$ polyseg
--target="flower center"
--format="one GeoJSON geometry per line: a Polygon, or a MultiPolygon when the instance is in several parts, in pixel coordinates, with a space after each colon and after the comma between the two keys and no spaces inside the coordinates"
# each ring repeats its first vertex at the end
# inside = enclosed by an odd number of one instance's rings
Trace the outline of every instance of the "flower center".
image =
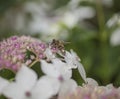
{"type": "Polygon", "coordinates": [[[31,97],[31,93],[28,91],[24,94],[28,97],[31,97]]]}
{"type": "Polygon", "coordinates": [[[64,78],[61,76],[59,76],[58,79],[61,83],[62,82],[64,81],[64,78]]]}

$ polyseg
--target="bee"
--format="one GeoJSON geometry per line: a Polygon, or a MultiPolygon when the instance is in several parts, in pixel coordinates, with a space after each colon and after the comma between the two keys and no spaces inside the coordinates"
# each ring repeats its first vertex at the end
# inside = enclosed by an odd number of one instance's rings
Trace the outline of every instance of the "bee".
{"type": "Polygon", "coordinates": [[[58,49],[63,55],[65,52],[65,46],[64,45],[70,42],[59,41],[61,40],[59,40],[53,39],[50,45],[51,45],[51,49],[52,48],[58,49]]]}

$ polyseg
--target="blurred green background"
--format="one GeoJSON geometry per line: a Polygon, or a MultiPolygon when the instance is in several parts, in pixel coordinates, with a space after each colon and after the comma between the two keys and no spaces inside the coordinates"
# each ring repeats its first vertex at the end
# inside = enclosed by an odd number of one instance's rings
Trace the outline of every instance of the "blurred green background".
{"type": "MultiPolygon", "coordinates": [[[[116,86],[120,86],[120,19],[119,15],[120,7],[120,1],[118,0],[10,0],[4,1],[6,0],[0,0],[0,40],[2,40],[13,35],[30,35],[34,37],[36,37],[44,41],[49,42],[54,38],[56,39],[63,40],[67,42],[71,42],[69,44],[65,45],[67,50],[72,49],[79,55],[82,61],[81,61],[85,68],[88,77],[91,77],[98,81],[99,85],[105,85],[109,83],[113,83],[116,86]]],[[[75,70],[73,74],[75,80],[76,79],[79,83],[80,81],[80,77],[77,71],[75,70]]]]}

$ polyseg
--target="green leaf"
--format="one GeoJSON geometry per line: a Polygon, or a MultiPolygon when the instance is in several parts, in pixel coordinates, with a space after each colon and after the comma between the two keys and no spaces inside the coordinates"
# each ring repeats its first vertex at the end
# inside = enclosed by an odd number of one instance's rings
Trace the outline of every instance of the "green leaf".
{"type": "Polygon", "coordinates": [[[32,51],[28,50],[27,49],[26,54],[25,60],[30,59],[31,54],[32,55],[36,57],[36,56],[32,51]]]}
{"type": "Polygon", "coordinates": [[[0,99],[7,99],[5,96],[1,95],[0,94],[0,99]]]}
{"type": "MultiPolygon", "coordinates": [[[[15,77],[15,73],[8,69],[3,69],[1,70],[0,71],[0,76],[4,78],[9,80],[14,78],[15,77]]],[[[0,99],[1,99],[1,98],[0,97],[0,99]]]]}
{"type": "Polygon", "coordinates": [[[1,95],[0,94],[0,99],[7,99],[5,96],[1,95]]]}
{"type": "Polygon", "coordinates": [[[37,73],[38,77],[38,78],[43,75],[42,71],[40,67],[40,62],[38,62],[34,64],[31,68],[37,73]]]}

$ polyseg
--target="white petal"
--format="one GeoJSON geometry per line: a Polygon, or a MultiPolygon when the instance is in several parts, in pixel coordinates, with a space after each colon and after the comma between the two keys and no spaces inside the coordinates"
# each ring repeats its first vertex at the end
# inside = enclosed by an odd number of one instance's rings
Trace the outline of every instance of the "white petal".
{"type": "Polygon", "coordinates": [[[116,46],[120,45],[120,28],[118,28],[114,30],[111,36],[110,41],[110,42],[112,46],[116,46]]]}
{"type": "Polygon", "coordinates": [[[7,80],[1,77],[0,78],[0,93],[1,95],[2,91],[9,83],[7,80]]]}
{"type": "Polygon", "coordinates": [[[71,58],[71,53],[67,51],[65,53],[65,60],[68,61],[70,61],[67,59],[71,58]]]}
{"type": "Polygon", "coordinates": [[[9,98],[14,99],[26,99],[26,95],[24,94],[28,91],[32,91],[31,90],[35,84],[37,79],[37,76],[35,72],[29,68],[25,66],[22,66],[21,68],[16,75],[15,81],[16,80],[15,82],[11,83],[4,89],[3,94],[9,98]]]}
{"type": "Polygon", "coordinates": [[[88,84],[88,85],[97,86],[98,86],[97,80],[96,82],[95,80],[91,78],[87,78],[86,81],[88,84]]]}
{"type": "Polygon", "coordinates": [[[69,12],[65,13],[65,14],[62,21],[63,21],[64,24],[69,28],[73,28],[76,24],[78,21],[77,17],[76,19],[75,16],[70,12],[69,12]]]}
{"type": "Polygon", "coordinates": [[[45,53],[46,56],[48,60],[54,59],[55,57],[55,56],[52,52],[50,48],[47,48],[44,53],[45,53]]]}
{"type": "Polygon", "coordinates": [[[26,92],[22,89],[22,85],[21,87],[20,85],[15,83],[11,83],[10,85],[6,87],[3,91],[3,94],[7,97],[11,99],[25,99],[23,98],[24,96],[24,92],[26,92]]]}
{"type": "Polygon", "coordinates": [[[64,96],[64,95],[72,92],[76,89],[77,85],[77,84],[73,79],[69,79],[69,80],[64,81],[61,86],[59,94],[59,96],[64,96]]]}
{"type": "Polygon", "coordinates": [[[112,83],[105,86],[109,89],[113,89],[114,87],[112,83]]]}
{"type": "Polygon", "coordinates": [[[64,57],[66,62],[68,65],[70,69],[74,66],[72,66],[73,64],[73,60],[71,55],[67,50],[66,53],[65,57],[64,57]]]}
{"type": "Polygon", "coordinates": [[[51,99],[49,98],[57,94],[60,87],[60,82],[56,79],[46,76],[41,77],[40,79],[33,90],[32,94],[33,92],[33,99],[51,99]]]}
{"type": "Polygon", "coordinates": [[[64,80],[67,80],[71,78],[72,76],[72,70],[70,69],[67,68],[69,67],[62,67],[64,68],[60,68],[59,72],[60,70],[60,73],[61,77],[62,76],[64,80]]]}
{"type": "Polygon", "coordinates": [[[25,67],[24,64],[18,72],[15,79],[18,84],[23,88],[26,90],[29,90],[33,87],[37,80],[37,74],[31,69],[26,66],[25,67]]]}
{"type": "Polygon", "coordinates": [[[53,64],[52,63],[48,63],[45,61],[41,61],[41,68],[43,72],[47,75],[52,77],[59,78],[61,76],[64,78],[62,79],[67,79],[71,78],[72,74],[72,70],[68,69],[67,64],[66,64],[58,59],[54,59],[56,60],[52,60],[53,64]]]}
{"type": "Polygon", "coordinates": [[[45,62],[47,61],[41,60],[41,68],[43,72],[44,73],[49,76],[54,77],[58,77],[59,75],[59,73],[53,64],[49,63],[45,62]]]}
{"type": "Polygon", "coordinates": [[[56,68],[56,69],[59,73],[59,76],[62,76],[65,80],[66,78],[66,80],[71,78],[72,76],[72,70],[68,68],[67,64],[58,59],[55,59],[51,61],[53,62],[53,63],[56,68]]]}
{"type": "Polygon", "coordinates": [[[86,83],[86,73],[82,64],[80,62],[78,65],[78,70],[81,76],[86,83]]]}
{"type": "Polygon", "coordinates": [[[71,49],[70,51],[71,51],[72,56],[76,59],[78,60],[76,61],[81,61],[77,54],[71,49]]]}
{"type": "Polygon", "coordinates": [[[57,59],[53,59],[52,61],[53,63],[57,68],[58,64],[60,66],[66,66],[66,64],[59,59],[55,58],[57,59]]]}
{"type": "Polygon", "coordinates": [[[66,63],[67,63],[69,68],[71,69],[75,69],[79,66],[77,66],[79,61],[80,61],[80,59],[77,55],[73,50],[69,50],[71,51],[71,53],[67,51],[66,50],[66,54],[64,58],[65,58],[66,63]]]}
{"type": "Polygon", "coordinates": [[[110,28],[111,28],[120,22],[119,18],[119,14],[115,14],[108,20],[106,25],[110,28]]]}

